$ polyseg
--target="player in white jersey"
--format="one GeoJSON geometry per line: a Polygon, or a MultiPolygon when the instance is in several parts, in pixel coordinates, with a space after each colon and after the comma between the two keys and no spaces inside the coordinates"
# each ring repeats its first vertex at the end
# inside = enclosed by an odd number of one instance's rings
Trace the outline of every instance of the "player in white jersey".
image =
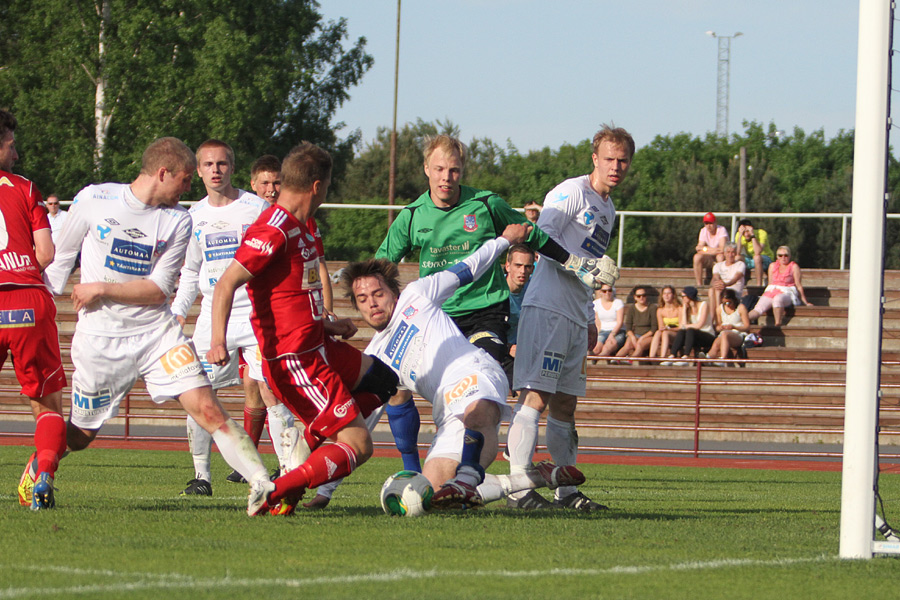
{"type": "MultiPolygon", "coordinates": [[[[547,422],[547,446],[554,462],[560,465],[574,465],[577,457],[577,436],[574,419],[577,398],[586,392],[586,357],[589,346],[589,329],[592,325],[592,289],[551,261],[539,261],[524,299],[519,324],[517,354],[514,369],[513,390],[523,390],[508,436],[511,474],[530,469],[536,442],[540,415],[549,406],[547,422]]],[[[604,258],[614,224],[615,210],[609,194],[626,176],[634,150],[634,140],[624,129],[605,126],[593,137],[593,171],[588,175],[566,180],[546,195],[538,226],[575,256],[604,258]]],[[[555,501],[551,504],[535,492],[511,496],[507,503],[512,507],[533,508],[554,506],[582,510],[597,510],[605,507],[589,499],[572,485],[557,488],[555,501]]],[[[612,285],[616,278],[611,277],[602,282],[612,285]]]]}
{"type": "Polygon", "coordinates": [[[396,372],[405,387],[432,403],[434,420],[437,430],[424,464],[423,473],[438,490],[432,500],[436,508],[477,507],[488,501],[498,499],[511,491],[584,482],[583,475],[573,467],[561,469],[547,463],[512,477],[485,475],[484,468],[490,465],[497,453],[499,423],[510,415],[506,401],[508,381],[502,367],[483,350],[469,342],[441,306],[460,286],[476,280],[487,271],[511,243],[521,243],[531,229],[531,225],[511,224],[506,227],[502,237],[486,242],[478,251],[446,270],[417,280],[400,293],[397,266],[383,258],[347,265],[341,276],[352,303],[376,332],[365,351],[381,360],[396,372]]]}
{"type": "MultiPolygon", "coordinates": [[[[189,210],[193,224],[177,293],[171,309],[182,326],[199,291],[202,295],[201,311],[195,326],[193,340],[200,357],[210,350],[212,297],[216,282],[230,263],[248,228],[268,205],[262,198],[233,186],[231,180],[234,167],[234,153],[229,144],[211,138],[199,146],[196,152],[197,170],[208,194],[189,210]]],[[[245,387],[244,428],[257,446],[268,413],[270,435],[282,469],[284,465],[282,434],[285,429],[294,426],[294,419],[289,410],[277,400],[264,381],[258,345],[250,323],[251,304],[245,288],[240,288],[236,293],[228,328],[227,348],[232,359],[224,366],[211,365],[200,358],[215,391],[240,384],[238,353],[242,355],[247,365],[248,377],[258,384],[245,387]]],[[[212,495],[210,460],[212,437],[189,415],[187,428],[195,475],[181,495],[212,495]]],[[[244,479],[236,470],[227,477],[229,481],[239,482],[244,479]]]]}
{"type": "Polygon", "coordinates": [[[72,300],[79,317],[72,343],[72,360],[75,366],[72,384],[72,408],[67,427],[67,445],[71,451],[84,449],[94,440],[103,423],[117,415],[120,404],[140,376],[155,403],[176,397],[188,413],[212,435],[227,462],[251,480],[251,501],[268,479],[266,469],[245,432],[230,418],[215,397],[191,341],[185,337],[166,300],[173,292],[191,232],[191,218],[177,203],[182,194],[189,190],[196,162],[193,153],[177,138],[160,138],[145,149],[140,175],[130,184],[108,183],[88,186],[76,195],[66,227],[59,238],[56,259],[44,272],[54,294],[61,294],[80,249],[81,253],[81,282],[73,287],[72,300]]]}

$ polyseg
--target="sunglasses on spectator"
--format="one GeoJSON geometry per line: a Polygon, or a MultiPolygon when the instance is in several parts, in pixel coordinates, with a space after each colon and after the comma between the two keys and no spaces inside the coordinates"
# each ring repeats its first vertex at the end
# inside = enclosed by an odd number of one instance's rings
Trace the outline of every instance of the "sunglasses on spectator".
{"type": "Polygon", "coordinates": [[[611,292],[612,290],[611,288],[607,288],[605,289],[601,289],[598,291],[603,292],[611,292]]]}
{"type": "Polygon", "coordinates": [[[790,254],[782,253],[778,254],[777,253],[777,257],[790,257],[790,254]]]}
{"type": "Polygon", "coordinates": [[[646,294],[642,294],[644,293],[640,294],[634,294],[634,297],[637,298],[646,297],[646,294]]]}

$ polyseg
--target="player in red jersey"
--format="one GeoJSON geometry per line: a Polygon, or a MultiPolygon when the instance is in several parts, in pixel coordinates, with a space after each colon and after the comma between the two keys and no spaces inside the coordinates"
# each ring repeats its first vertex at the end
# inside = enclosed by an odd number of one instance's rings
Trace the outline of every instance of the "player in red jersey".
{"type": "Polygon", "coordinates": [[[53,480],[60,458],[66,447],[66,427],[62,412],[61,390],[66,384],[60,356],[55,304],[41,277],[41,272],[54,258],[54,249],[47,212],[39,192],[32,182],[11,172],[18,155],[15,146],[16,119],[8,112],[0,110],[0,217],[4,221],[0,230],[0,356],[0,366],[12,354],[16,374],[24,395],[29,397],[36,424],[34,438],[36,451],[31,460],[37,459],[37,476],[33,481],[27,468],[19,485],[19,502],[36,510],[54,507],[53,480]]]}
{"type": "Polygon", "coordinates": [[[312,144],[302,143],[291,151],[282,163],[282,190],[276,204],[265,211],[248,230],[234,260],[218,281],[213,297],[211,346],[206,359],[212,364],[224,364],[228,359],[225,344],[226,328],[235,289],[246,283],[253,308],[251,319],[262,355],[264,373],[275,394],[306,424],[305,439],[312,452],[303,464],[271,483],[272,489],[250,514],[259,514],[267,509],[276,514],[291,514],[305,490],[348,475],[373,454],[372,439],[362,417],[378,403],[383,402],[396,392],[397,376],[383,363],[327,336],[349,337],[357,330],[349,319],[331,321],[325,318],[316,239],[306,224],[325,199],[331,180],[331,155],[312,144]],[[321,445],[328,438],[335,443],[321,445]]]}

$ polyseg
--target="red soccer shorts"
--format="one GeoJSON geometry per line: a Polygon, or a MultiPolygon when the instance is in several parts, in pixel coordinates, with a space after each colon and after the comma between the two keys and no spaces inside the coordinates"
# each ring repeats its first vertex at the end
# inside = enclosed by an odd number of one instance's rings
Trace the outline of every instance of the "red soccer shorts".
{"type": "Polygon", "coordinates": [[[40,398],[63,389],[67,382],[62,368],[56,319],[56,307],[51,295],[44,289],[33,287],[18,287],[5,286],[0,294],[0,368],[4,364],[8,355],[12,355],[17,378],[22,387],[22,394],[30,398],[40,398]]]}
{"type": "MultiPolygon", "coordinates": [[[[282,356],[274,360],[263,361],[264,375],[278,398],[287,406],[306,424],[305,438],[310,447],[314,449],[326,439],[331,437],[356,418],[360,411],[343,380],[339,371],[349,376],[352,370],[353,355],[339,347],[333,348],[330,354],[324,346],[314,351],[282,356]]],[[[346,343],[334,342],[340,345],[349,347],[356,355],[356,372],[348,386],[352,386],[359,374],[360,353],[346,343]]]]}

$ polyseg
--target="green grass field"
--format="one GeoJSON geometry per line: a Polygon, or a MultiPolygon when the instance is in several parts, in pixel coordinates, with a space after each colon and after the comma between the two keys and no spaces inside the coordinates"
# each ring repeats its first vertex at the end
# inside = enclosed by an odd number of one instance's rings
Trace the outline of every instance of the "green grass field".
{"type": "MultiPolygon", "coordinates": [[[[585,465],[586,493],[613,508],[601,514],[577,514],[566,511],[518,512],[500,505],[479,511],[430,514],[418,519],[388,518],[377,502],[382,481],[401,466],[398,459],[373,459],[344,483],[328,510],[285,518],[245,516],[246,486],[224,483],[228,467],[214,455],[214,498],[177,498],[192,472],[188,452],[89,449],[64,459],[57,481],[57,510],[35,513],[19,506],[14,488],[30,450],[24,447],[0,447],[0,501],[0,599],[9,598],[249,598],[688,598],[821,599],[836,598],[894,598],[900,583],[900,563],[896,557],[853,562],[838,560],[840,473],[585,465]]],[[[890,516],[900,514],[900,477],[886,474],[881,481],[890,516]]],[[[498,462],[492,469],[503,473],[507,464],[498,462]]]]}

